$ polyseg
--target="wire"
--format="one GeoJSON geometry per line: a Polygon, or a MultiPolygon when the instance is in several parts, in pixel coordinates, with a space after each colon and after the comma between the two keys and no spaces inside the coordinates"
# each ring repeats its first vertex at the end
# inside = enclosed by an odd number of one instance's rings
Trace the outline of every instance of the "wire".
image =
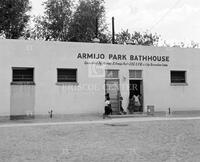
{"type": "Polygon", "coordinates": [[[166,18],[168,14],[170,14],[171,11],[178,5],[181,0],[177,0],[171,8],[169,8],[169,9],[159,20],[154,23],[155,24],[151,26],[153,27],[150,28],[150,31],[154,28],[166,18]]]}

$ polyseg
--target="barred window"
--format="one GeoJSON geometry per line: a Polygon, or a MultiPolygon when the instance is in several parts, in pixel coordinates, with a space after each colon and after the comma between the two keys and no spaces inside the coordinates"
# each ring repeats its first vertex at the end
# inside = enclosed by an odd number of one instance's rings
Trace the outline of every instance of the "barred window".
{"type": "Polygon", "coordinates": [[[30,68],[18,67],[13,67],[12,70],[12,81],[15,82],[34,82],[34,68],[30,68]]]}
{"type": "Polygon", "coordinates": [[[77,82],[77,69],[70,69],[62,68],[58,68],[57,71],[57,82],[77,82]]]}
{"type": "Polygon", "coordinates": [[[142,70],[129,70],[129,78],[143,79],[142,78],[142,70]]]}
{"type": "Polygon", "coordinates": [[[186,71],[171,71],[171,83],[186,83],[186,71]]]}
{"type": "Polygon", "coordinates": [[[105,78],[119,78],[119,73],[118,75],[119,70],[106,70],[105,73],[105,78]]]}

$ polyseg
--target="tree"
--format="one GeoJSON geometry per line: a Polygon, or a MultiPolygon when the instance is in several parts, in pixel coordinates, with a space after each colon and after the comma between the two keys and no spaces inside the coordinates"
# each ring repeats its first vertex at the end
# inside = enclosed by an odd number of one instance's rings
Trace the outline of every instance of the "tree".
{"type": "Polygon", "coordinates": [[[69,41],[86,42],[90,42],[96,37],[98,37],[99,38],[101,42],[106,42],[107,38],[106,34],[105,33],[107,27],[105,23],[105,13],[104,0],[79,0],[79,2],[77,8],[74,13],[73,18],[70,24],[68,35],[68,37],[69,41]],[[98,32],[97,30],[98,28],[98,32]]]}
{"type": "Polygon", "coordinates": [[[44,32],[44,35],[41,37],[46,37],[47,40],[48,38],[48,37],[54,40],[66,41],[67,39],[67,34],[69,26],[70,20],[71,22],[72,10],[72,5],[73,5],[71,0],[48,0],[43,4],[45,7],[45,13],[44,17],[38,17],[36,20],[36,27],[40,26],[40,29],[42,28],[46,31],[40,30],[44,32]]]}
{"type": "Polygon", "coordinates": [[[165,40],[163,45],[160,46],[166,47],[170,47],[185,48],[199,48],[200,46],[198,42],[192,41],[191,41],[187,43],[181,42],[167,43],[165,40]]]}
{"type": "Polygon", "coordinates": [[[25,30],[24,37],[25,39],[40,40],[49,40],[54,39],[51,36],[51,34],[49,30],[48,29],[48,22],[46,17],[44,16],[34,16],[33,21],[32,19],[33,27],[30,27],[30,26],[25,30]]]}
{"type": "Polygon", "coordinates": [[[5,37],[8,39],[16,39],[23,35],[23,31],[26,26],[30,16],[26,13],[31,10],[31,6],[30,5],[29,0],[1,0],[0,3],[0,32],[5,34],[5,37]]]}
{"type": "Polygon", "coordinates": [[[190,48],[199,48],[200,46],[198,42],[192,41],[190,43],[190,48]]]}
{"type": "Polygon", "coordinates": [[[154,46],[157,45],[158,42],[160,38],[161,37],[156,34],[149,33],[147,32],[143,33],[139,32],[134,32],[132,35],[128,30],[128,28],[126,31],[124,30],[121,32],[117,34],[116,35],[116,43],[119,44],[128,44],[126,43],[130,44],[137,45],[154,46]]]}

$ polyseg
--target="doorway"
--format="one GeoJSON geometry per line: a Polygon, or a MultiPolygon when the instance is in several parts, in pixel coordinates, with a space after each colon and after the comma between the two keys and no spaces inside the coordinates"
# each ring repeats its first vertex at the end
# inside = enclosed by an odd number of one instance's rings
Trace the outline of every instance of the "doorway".
{"type": "Polygon", "coordinates": [[[10,107],[10,119],[30,118],[34,118],[35,98],[35,92],[34,73],[34,68],[30,67],[12,67],[12,80],[11,84],[10,107]]]}
{"type": "Polygon", "coordinates": [[[105,94],[109,93],[111,105],[112,107],[113,114],[119,114],[119,80],[117,79],[106,79],[105,82],[105,94]]]}
{"type": "Polygon", "coordinates": [[[140,95],[139,99],[140,101],[140,103],[141,105],[133,108],[135,109],[132,111],[137,112],[143,112],[143,81],[141,80],[129,80],[129,101],[133,96],[134,95],[140,95]]]}

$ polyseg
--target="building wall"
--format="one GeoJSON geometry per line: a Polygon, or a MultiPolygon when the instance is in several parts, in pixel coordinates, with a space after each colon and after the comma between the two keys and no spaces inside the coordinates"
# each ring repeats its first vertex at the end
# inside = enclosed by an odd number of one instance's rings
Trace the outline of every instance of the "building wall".
{"type": "MultiPolygon", "coordinates": [[[[126,110],[128,104],[129,92],[128,88],[129,84],[129,70],[134,69],[142,70],[143,76],[143,91],[145,112],[147,105],[154,105],[156,111],[166,111],[169,107],[173,110],[200,110],[200,102],[199,98],[200,92],[200,64],[198,60],[200,60],[199,49],[162,48],[138,46],[105,44],[85,43],[51,42],[32,41],[12,40],[0,40],[0,73],[1,77],[0,82],[0,115],[10,115],[11,113],[13,91],[10,84],[12,80],[12,67],[34,67],[34,80],[36,85],[34,87],[33,96],[34,114],[47,114],[51,108],[55,114],[90,113],[102,113],[104,109],[105,81],[104,75],[101,73],[102,69],[119,69],[120,89],[123,99],[123,106],[126,110]],[[165,56],[169,56],[169,62],[166,62],[167,66],[152,66],[108,65],[104,66],[86,65],[84,62],[98,61],[111,63],[116,62],[116,60],[108,59],[108,54],[117,54],[126,55],[128,59],[130,55],[165,56]],[[67,84],[57,85],[57,68],[78,68],[78,84],[67,84]],[[171,86],[170,81],[170,70],[187,70],[187,86],[171,86]],[[90,60],[77,58],[79,53],[90,53],[103,54],[107,57],[104,59],[94,59],[90,60]],[[98,71],[98,67],[101,71],[96,74],[93,72],[98,71]]],[[[118,60],[117,63],[127,62],[131,62],[128,60],[118,60]]],[[[159,63],[157,62],[149,61],[147,62],[143,61],[142,63],[159,63]]]]}

